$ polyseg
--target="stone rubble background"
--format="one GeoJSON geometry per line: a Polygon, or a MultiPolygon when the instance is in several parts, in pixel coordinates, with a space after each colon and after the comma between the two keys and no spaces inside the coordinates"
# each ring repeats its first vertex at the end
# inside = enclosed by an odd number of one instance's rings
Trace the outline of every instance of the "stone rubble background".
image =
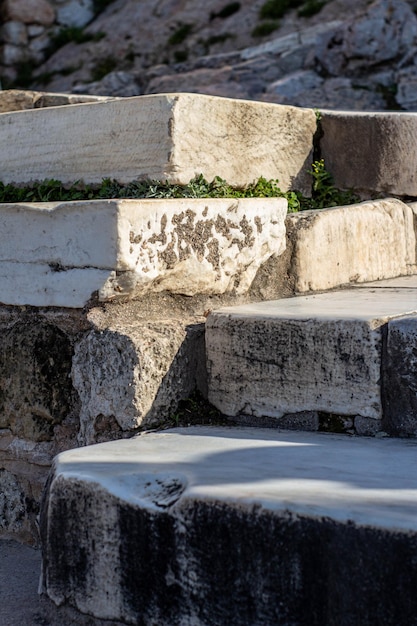
{"type": "Polygon", "coordinates": [[[357,110],[417,110],[417,0],[328,0],[320,12],[310,17],[298,17],[297,10],[290,11],[280,20],[278,28],[265,37],[253,37],[253,30],[262,23],[258,14],[264,0],[242,0],[237,4],[224,0],[160,0],[154,3],[143,0],[35,0],[0,0],[0,75],[3,88],[11,87],[83,94],[122,96],[184,91],[312,107],[357,110]]]}

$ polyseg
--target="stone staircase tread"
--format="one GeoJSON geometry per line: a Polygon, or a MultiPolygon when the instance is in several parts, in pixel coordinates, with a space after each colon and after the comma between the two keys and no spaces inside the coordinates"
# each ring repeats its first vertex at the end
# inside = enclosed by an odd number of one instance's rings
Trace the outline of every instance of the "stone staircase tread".
{"type": "Polygon", "coordinates": [[[127,440],[109,442],[62,453],[57,459],[53,475],[52,491],[56,480],[62,485],[71,480],[97,484],[106,492],[132,505],[156,511],[166,510],[181,504],[182,499],[220,501],[248,508],[258,505],[277,514],[290,511],[298,515],[329,517],[335,520],[391,529],[417,530],[417,504],[416,441],[385,438],[363,438],[323,433],[282,432],[270,429],[195,426],[147,434],[127,440]]]}
{"type": "Polygon", "coordinates": [[[256,303],[252,303],[231,307],[225,307],[212,313],[216,315],[224,315],[242,317],[288,319],[309,319],[314,318],[326,320],[334,319],[345,320],[370,320],[390,318],[415,313],[417,309],[417,276],[394,279],[361,285],[338,291],[256,303]]]}

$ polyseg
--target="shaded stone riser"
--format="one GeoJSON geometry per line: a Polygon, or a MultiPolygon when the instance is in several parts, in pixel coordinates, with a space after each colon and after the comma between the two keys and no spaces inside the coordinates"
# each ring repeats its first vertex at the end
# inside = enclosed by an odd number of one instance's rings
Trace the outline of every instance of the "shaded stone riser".
{"type": "Polygon", "coordinates": [[[128,441],[113,442],[66,453],[56,459],[45,494],[41,520],[43,551],[43,590],[54,604],[64,607],[58,615],[75,617],[78,611],[94,618],[94,625],[107,618],[117,623],[169,626],[173,624],[259,626],[328,626],[408,626],[414,622],[417,604],[413,588],[417,582],[416,477],[407,470],[415,451],[406,441],[350,439],[342,436],[276,432],[269,430],[194,427],[144,435],[128,441]]]}
{"type": "MultiPolygon", "coordinates": [[[[116,590],[123,608],[120,612],[123,620],[113,623],[167,626],[188,619],[193,625],[246,626],[252,625],[297,626],[375,626],[410,626],[417,610],[414,591],[417,580],[417,537],[404,532],[385,531],[288,514],[281,517],[231,506],[202,503],[183,506],[180,515],[182,531],[178,531],[178,520],[169,514],[155,516],[144,511],[121,507],[115,521],[121,531],[120,562],[112,564],[117,572],[122,567],[124,585],[116,590]]],[[[59,503],[62,515],[56,517],[48,538],[48,554],[53,553],[53,561],[48,563],[50,580],[49,592],[56,602],[68,600],[71,593],[82,612],[99,614],[107,608],[89,601],[93,563],[82,558],[97,536],[92,518],[82,534],[74,534],[73,513],[77,500],[65,497],[59,503]],[[73,537],[62,547],[62,535],[73,537]]],[[[79,492],[79,497],[88,500],[95,513],[103,512],[95,490],[79,492]]],[[[77,617],[78,611],[63,613],[57,615],[77,617]]],[[[103,577],[98,577],[96,584],[107,586],[103,577]]],[[[52,616],[56,606],[50,608],[52,616]]]]}

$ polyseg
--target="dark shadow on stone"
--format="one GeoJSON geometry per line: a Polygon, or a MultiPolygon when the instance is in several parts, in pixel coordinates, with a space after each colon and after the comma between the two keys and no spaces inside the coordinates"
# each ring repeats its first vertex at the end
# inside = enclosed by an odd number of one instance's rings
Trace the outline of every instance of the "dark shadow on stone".
{"type": "Polygon", "coordinates": [[[73,408],[77,400],[70,377],[73,347],[71,338],[56,326],[37,316],[28,315],[16,322],[13,326],[2,329],[0,336],[0,427],[10,429],[14,435],[37,442],[51,440],[54,435],[54,427],[63,421],[73,408]]]}

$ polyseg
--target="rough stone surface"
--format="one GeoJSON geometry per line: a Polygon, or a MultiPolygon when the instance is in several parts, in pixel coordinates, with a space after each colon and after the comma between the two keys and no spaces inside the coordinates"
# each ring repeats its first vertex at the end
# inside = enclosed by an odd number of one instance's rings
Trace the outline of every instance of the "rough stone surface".
{"type": "Polygon", "coordinates": [[[288,203],[282,198],[247,199],[102,200],[75,202],[4,204],[0,217],[0,229],[3,240],[0,256],[0,282],[2,289],[0,297],[3,303],[16,305],[82,307],[97,294],[100,301],[138,297],[150,292],[167,291],[186,295],[219,294],[227,292],[247,293],[260,266],[271,256],[281,254],[285,248],[285,217],[288,203]]]}
{"type": "Polygon", "coordinates": [[[314,111],[189,94],[147,96],[60,108],[7,114],[0,117],[0,157],[3,163],[1,181],[21,183],[53,177],[70,184],[81,178],[90,183],[100,183],[105,176],[125,182],[140,178],[150,178],[185,184],[202,172],[209,181],[219,174],[232,185],[243,186],[262,176],[268,179],[279,178],[283,191],[292,186],[309,193],[310,179],[307,173],[316,121],[314,111]],[[49,155],[59,147],[59,157],[52,163],[49,155]]]}
{"type": "Polygon", "coordinates": [[[30,326],[26,321],[17,322],[10,328],[2,329],[0,360],[0,387],[1,407],[0,428],[7,428],[16,436],[33,441],[49,441],[53,436],[54,426],[62,422],[74,405],[74,394],[69,376],[72,358],[72,343],[70,338],[56,327],[39,318],[32,317],[30,326]]]}
{"type": "Polygon", "coordinates": [[[25,23],[32,23],[51,26],[55,19],[55,13],[53,8],[47,0],[3,0],[2,7],[3,14],[6,16],[6,19],[19,21],[25,23]]]}
{"type": "MultiPolygon", "coordinates": [[[[241,0],[235,12],[225,16],[217,0],[184,0],[178,3],[171,0],[160,0],[156,9],[149,12],[147,5],[133,0],[111,3],[85,26],[85,42],[70,41],[52,54],[46,48],[33,53],[32,38],[39,37],[39,24],[20,22],[26,32],[0,35],[3,42],[17,47],[14,58],[43,64],[34,69],[32,87],[43,88],[48,80],[50,91],[88,93],[103,93],[115,95],[188,91],[213,95],[329,109],[354,110],[398,110],[415,111],[417,107],[416,75],[417,25],[415,0],[327,0],[321,10],[309,17],[299,17],[297,8],[287,11],[272,33],[262,37],[253,36],[261,22],[259,12],[264,0],[241,0]],[[309,75],[312,80],[300,81],[300,73],[309,75]],[[179,32],[177,43],[170,38],[179,32]],[[123,81],[114,76],[123,72],[123,81]]],[[[91,14],[91,0],[48,0],[58,16],[52,26],[42,26],[45,37],[51,40],[61,26],[84,27],[91,14]]],[[[7,47],[0,56],[4,80],[20,85],[19,65],[3,65],[12,58],[7,47]]],[[[34,0],[19,0],[19,4],[33,5],[34,0]]]]}
{"type": "Polygon", "coordinates": [[[240,414],[280,418],[287,414],[305,411],[316,411],[344,416],[359,416],[380,420],[383,412],[381,393],[381,372],[384,326],[390,318],[405,315],[416,310],[415,289],[379,290],[377,297],[369,287],[360,289],[227,308],[211,313],[206,324],[206,340],[209,400],[226,415],[235,416],[240,414]]]}
{"type": "Polygon", "coordinates": [[[9,43],[16,45],[26,45],[28,41],[28,37],[26,28],[21,22],[12,20],[7,22],[2,25],[1,30],[1,36],[4,42],[9,43]]]}
{"type": "Polygon", "coordinates": [[[390,626],[410,626],[417,611],[414,588],[417,583],[417,544],[416,533],[417,483],[412,468],[416,447],[404,441],[359,439],[312,433],[280,433],[274,430],[189,428],[162,432],[64,453],[58,457],[51,473],[41,518],[43,550],[43,591],[58,605],[74,607],[86,615],[133,624],[170,626],[174,623],[200,625],[304,625],[321,626],[326,624],[375,626],[375,622],[390,626]]]}
{"type": "Polygon", "coordinates": [[[320,37],[315,53],[321,68],[328,75],[338,76],[342,73],[351,74],[357,73],[361,66],[369,71],[372,66],[377,66],[394,59],[403,57],[417,42],[417,20],[411,8],[407,3],[396,0],[381,0],[376,2],[372,2],[365,12],[357,18],[342,24],[339,28],[325,34],[320,37]]]}
{"type": "Polygon", "coordinates": [[[320,141],[320,150],[328,171],[332,174],[337,187],[346,189],[353,188],[365,193],[378,193],[388,195],[417,196],[416,162],[417,128],[417,114],[392,112],[388,113],[367,113],[322,111],[321,126],[323,135],[320,141]]]}
{"type": "MultiPolygon", "coordinates": [[[[37,72],[51,75],[51,89],[59,91],[82,90],[87,94],[98,88],[94,78],[95,70],[109,50],[113,51],[114,70],[129,73],[131,85],[139,85],[142,93],[189,91],[220,96],[281,102],[302,106],[356,110],[379,110],[403,107],[408,110],[415,110],[415,98],[412,84],[403,73],[414,70],[416,18],[413,12],[415,1],[385,0],[370,3],[366,0],[329,0],[318,13],[307,18],[299,17],[296,9],[287,11],[274,32],[262,38],[253,37],[253,28],[260,24],[259,13],[263,0],[241,0],[238,11],[225,18],[218,17],[219,4],[197,0],[186,0],[179,4],[161,0],[156,11],[150,11],[133,0],[114,5],[95,19],[88,29],[90,34],[105,33],[104,39],[83,44],[69,43],[51,56],[37,72]],[[323,84],[318,89],[307,83],[300,92],[298,71],[312,71],[323,84]],[[175,45],[170,42],[170,36],[179,29],[179,24],[193,25],[183,40],[175,45]],[[273,83],[285,77],[288,100],[274,89],[273,83]],[[323,68],[341,67],[336,77],[323,68]],[[293,81],[299,87],[295,94],[291,85],[293,81]],[[377,39],[372,40],[368,33],[378,33],[377,39]],[[408,92],[406,99],[402,95],[403,87],[408,92]],[[391,74],[388,82],[380,77],[391,74]]],[[[113,81],[109,81],[108,88],[113,89],[113,81]]]]}
{"type": "Polygon", "coordinates": [[[161,321],[137,323],[131,326],[111,327],[105,330],[93,330],[85,335],[76,346],[72,368],[72,380],[81,400],[79,442],[85,445],[96,440],[96,423],[105,418],[114,418],[122,431],[132,431],[140,427],[159,423],[175,412],[179,400],[189,396],[198,384],[199,369],[204,359],[204,328],[202,324],[186,325],[180,321],[161,321]]]}
{"type": "Polygon", "coordinates": [[[206,379],[205,367],[203,314],[195,315],[184,305],[161,295],[152,309],[149,302],[129,302],[122,305],[105,305],[85,311],[49,309],[0,308],[0,390],[1,406],[0,429],[0,472],[4,483],[1,492],[7,495],[0,505],[0,536],[9,535],[34,544],[38,542],[36,520],[42,491],[52,459],[60,451],[86,444],[128,437],[140,428],[162,425],[176,412],[179,401],[189,397],[197,388],[204,391],[206,379]],[[22,502],[21,516],[16,515],[22,502]]]}
{"type": "Polygon", "coordinates": [[[347,207],[333,208],[317,211],[309,211],[288,215],[286,223],[287,229],[288,244],[291,248],[291,264],[289,270],[297,292],[325,290],[338,286],[357,282],[374,281],[404,275],[417,273],[416,241],[413,212],[411,207],[394,198],[370,202],[366,202],[347,207]]]}
{"type": "MultiPolygon", "coordinates": [[[[128,97],[137,96],[142,94],[142,89],[137,78],[130,73],[125,71],[116,71],[108,73],[103,79],[89,84],[87,89],[84,85],[74,87],[73,92],[74,93],[97,95],[105,96],[109,94],[119,97],[128,97]]],[[[162,93],[163,89],[159,92],[162,93]]]]}
{"type": "Polygon", "coordinates": [[[384,414],[384,430],[395,436],[416,436],[417,432],[417,316],[412,316],[392,321],[388,324],[387,338],[386,359],[384,363],[384,397],[385,401],[384,414]]]}
{"type": "Polygon", "coordinates": [[[25,516],[25,507],[23,490],[16,479],[14,475],[4,469],[0,469],[0,531],[10,533],[19,531],[25,516]]]}
{"type": "Polygon", "coordinates": [[[0,92],[0,113],[25,110],[29,109],[72,104],[77,104],[85,102],[95,102],[109,99],[108,98],[95,96],[52,93],[24,90],[5,90],[0,92]]]}
{"type": "Polygon", "coordinates": [[[24,62],[25,54],[21,47],[11,44],[5,43],[2,49],[3,61],[6,66],[10,66],[16,64],[24,62]]]}
{"type": "Polygon", "coordinates": [[[60,24],[69,27],[83,27],[91,21],[94,16],[94,4],[93,0],[71,0],[63,4],[59,3],[56,9],[56,21],[60,24]]]}

